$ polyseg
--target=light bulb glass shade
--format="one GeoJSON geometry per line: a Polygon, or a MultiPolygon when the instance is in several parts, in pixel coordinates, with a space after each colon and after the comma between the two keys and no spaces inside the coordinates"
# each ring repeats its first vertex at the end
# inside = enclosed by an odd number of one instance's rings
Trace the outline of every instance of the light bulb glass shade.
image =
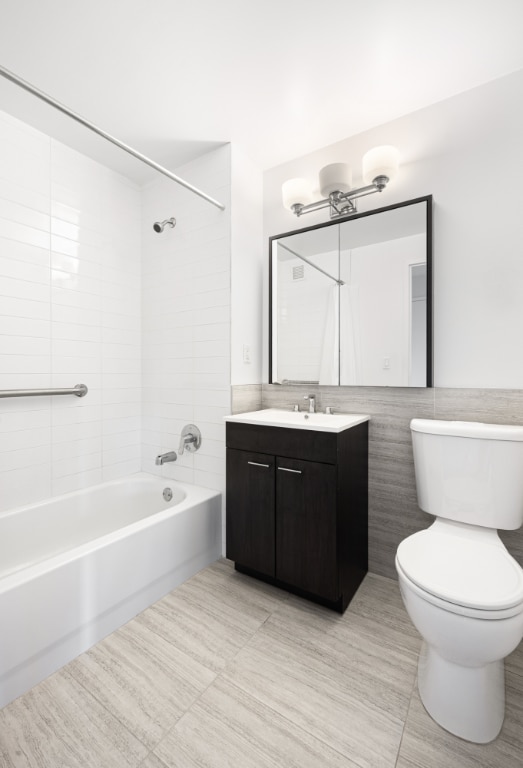
{"type": "Polygon", "coordinates": [[[362,163],[363,178],[364,184],[371,184],[376,177],[381,176],[386,176],[391,180],[396,176],[399,166],[399,152],[395,147],[388,145],[384,145],[372,149],[363,156],[362,163]]]}
{"type": "Polygon", "coordinates": [[[296,204],[306,205],[312,202],[312,191],[310,183],[305,178],[294,178],[286,181],[282,186],[282,192],[283,204],[285,208],[292,210],[292,206],[296,204]]]}
{"type": "Polygon", "coordinates": [[[319,173],[320,191],[323,198],[327,198],[333,192],[346,192],[350,191],[352,183],[352,172],[350,166],[344,163],[334,163],[326,166],[321,169],[319,173]]]}

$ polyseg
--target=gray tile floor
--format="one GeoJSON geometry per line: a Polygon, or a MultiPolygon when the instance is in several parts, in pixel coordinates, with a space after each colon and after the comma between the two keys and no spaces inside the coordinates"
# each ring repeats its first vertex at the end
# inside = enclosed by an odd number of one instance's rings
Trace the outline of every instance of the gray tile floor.
{"type": "Polygon", "coordinates": [[[465,743],[437,727],[424,711],[416,690],[416,666],[420,641],[403,609],[396,582],[369,573],[343,617],[237,573],[228,561],[220,561],[201,572],[70,664],[0,711],[0,768],[353,768],[523,768],[523,645],[507,661],[507,714],[501,736],[488,746],[465,743]]]}

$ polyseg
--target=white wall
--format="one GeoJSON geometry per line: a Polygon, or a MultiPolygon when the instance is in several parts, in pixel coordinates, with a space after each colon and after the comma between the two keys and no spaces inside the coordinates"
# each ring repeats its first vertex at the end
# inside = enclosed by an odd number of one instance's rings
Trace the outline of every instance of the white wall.
{"type": "MultiPolygon", "coordinates": [[[[433,193],[434,197],[434,359],[435,385],[442,387],[523,388],[523,356],[519,353],[523,323],[523,259],[521,255],[523,224],[520,170],[523,166],[523,70],[379,127],[267,171],[264,176],[264,238],[325,220],[325,213],[309,214],[299,221],[281,205],[281,183],[294,176],[316,178],[320,168],[329,162],[346,161],[354,166],[354,185],[360,184],[359,167],[362,155],[373,146],[390,143],[399,148],[402,160],[400,174],[383,194],[360,199],[358,207],[361,211],[433,193]]],[[[264,343],[264,380],[267,380],[267,339],[264,343]]]]}
{"type": "Polygon", "coordinates": [[[139,469],[140,391],[140,303],[140,196],[135,184],[1,112],[0,117],[0,388],[70,387],[83,381],[89,388],[88,396],[0,399],[0,510],[93,484],[139,469]]]}
{"type": "Polygon", "coordinates": [[[230,146],[224,146],[190,163],[175,172],[226,205],[226,211],[220,210],[166,179],[159,179],[144,188],[142,221],[143,279],[142,305],[143,325],[143,469],[166,477],[222,490],[225,483],[225,427],[223,416],[230,413],[230,255],[231,245],[230,222],[230,146]],[[181,431],[186,423],[195,423],[202,432],[202,445],[198,453],[184,453],[176,462],[157,467],[154,462],[156,454],[178,449],[181,431]],[[177,220],[176,227],[157,235],[152,228],[153,222],[171,217],[177,220]]]}
{"type": "MultiPolygon", "coordinates": [[[[342,257],[340,276],[352,289],[352,310],[357,320],[357,351],[355,355],[356,369],[355,383],[364,386],[408,386],[410,363],[410,318],[411,312],[410,281],[410,266],[419,262],[425,250],[425,235],[415,235],[405,238],[399,238],[382,243],[376,243],[353,249],[342,257]],[[375,278],[378,273],[382,276],[378,283],[375,278]]],[[[351,319],[345,317],[342,310],[341,317],[342,339],[344,327],[350,333],[351,319]]]]}
{"type": "Polygon", "coordinates": [[[260,383],[263,336],[262,322],[263,318],[262,308],[264,265],[267,258],[267,245],[263,241],[262,219],[263,197],[263,174],[238,145],[231,145],[232,194],[230,215],[231,219],[231,383],[237,385],[260,383]]]}

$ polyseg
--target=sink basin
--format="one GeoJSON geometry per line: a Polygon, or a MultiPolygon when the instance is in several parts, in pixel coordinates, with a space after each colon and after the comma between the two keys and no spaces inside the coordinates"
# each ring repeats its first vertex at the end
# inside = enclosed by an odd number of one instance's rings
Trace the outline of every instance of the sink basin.
{"type": "Polygon", "coordinates": [[[250,412],[234,415],[226,416],[225,420],[229,422],[244,423],[257,425],[281,427],[329,432],[341,432],[363,422],[370,420],[370,416],[362,414],[334,414],[298,412],[275,409],[266,409],[258,411],[250,412]]]}

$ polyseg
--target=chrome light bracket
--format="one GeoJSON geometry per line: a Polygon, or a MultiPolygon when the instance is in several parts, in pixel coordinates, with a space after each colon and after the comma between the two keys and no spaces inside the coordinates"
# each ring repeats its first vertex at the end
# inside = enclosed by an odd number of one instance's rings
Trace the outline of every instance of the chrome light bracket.
{"type": "Polygon", "coordinates": [[[301,203],[296,203],[291,206],[292,212],[298,217],[304,214],[326,208],[330,208],[330,218],[333,219],[346,216],[351,215],[357,212],[357,208],[354,200],[361,197],[383,191],[389,181],[388,177],[383,174],[374,178],[371,184],[363,187],[346,192],[334,191],[327,198],[305,205],[301,203]]]}

